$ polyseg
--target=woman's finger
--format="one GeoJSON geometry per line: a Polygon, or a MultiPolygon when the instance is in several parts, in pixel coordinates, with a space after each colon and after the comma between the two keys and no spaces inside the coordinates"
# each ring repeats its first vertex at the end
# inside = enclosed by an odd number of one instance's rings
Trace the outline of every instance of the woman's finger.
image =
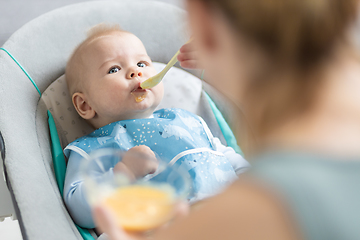
{"type": "Polygon", "coordinates": [[[188,60],[180,62],[180,66],[184,68],[193,69],[200,69],[199,65],[197,60],[188,60]]]}
{"type": "Polygon", "coordinates": [[[191,60],[196,60],[198,59],[198,55],[196,51],[191,51],[193,52],[188,52],[180,53],[177,57],[178,61],[182,62],[180,61],[191,60]]]}
{"type": "Polygon", "coordinates": [[[93,210],[94,220],[96,225],[99,229],[100,231],[105,232],[108,236],[110,240],[131,240],[134,238],[132,238],[125,233],[122,229],[118,228],[115,217],[113,216],[111,212],[106,209],[106,208],[99,205],[96,205],[93,210]]]}
{"type": "Polygon", "coordinates": [[[180,49],[180,53],[187,52],[195,51],[194,50],[194,46],[192,42],[191,42],[184,44],[180,49]]]}
{"type": "Polygon", "coordinates": [[[178,201],[180,202],[176,203],[175,208],[175,217],[177,218],[181,218],[187,216],[189,213],[190,207],[188,202],[182,201],[178,201]]]}
{"type": "MultiPolygon", "coordinates": [[[[189,211],[190,207],[188,202],[182,201],[180,201],[176,203],[174,207],[174,218],[173,220],[176,221],[182,218],[183,218],[189,214],[189,211]]],[[[173,221],[172,220],[168,222],[164,224],[155,230],[155,231],[159,231],[160,230],[165,229],[172,224],[173,221]]]]}

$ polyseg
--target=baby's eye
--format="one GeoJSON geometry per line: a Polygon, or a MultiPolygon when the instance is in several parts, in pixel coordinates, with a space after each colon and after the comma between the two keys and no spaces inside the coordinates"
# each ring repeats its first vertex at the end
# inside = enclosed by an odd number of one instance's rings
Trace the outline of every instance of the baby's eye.
{"type": "Polygon", "coordinates": [[[138,65],[136,66],[141,67],[146,67],[146,64],[142,62],[140,62],[136,64],[138,65]]]}
{"type": "Polygon", "coordinates": [[[119,67],[112,67],[108,72],[108,74],[112,74],[117,72],[121,70],[120,69],[119,67]]]}

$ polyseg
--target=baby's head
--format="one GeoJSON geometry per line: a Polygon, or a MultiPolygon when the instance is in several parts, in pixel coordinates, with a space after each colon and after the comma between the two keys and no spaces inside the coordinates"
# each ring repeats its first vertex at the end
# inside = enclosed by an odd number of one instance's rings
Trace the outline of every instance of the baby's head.
{"type": "Polygon", "coordinates": [[[116,26],[109,26],[102,24],[96,26],[91,29],[87,37],[75,50],[67,63],[65,75],[72,101],[75,108],[80,116],[85,119],[95,128],[99,128],[113,122],[127,119],[144,118],[151,115],[160,102],[163,96],[163,87],[162,82],[153,88],[145,90],[140,88],[140,83],[157,73],[153,66],[150,58],[147,54],[146,50],[140,39],[131,33],[123,30],[116,26]]]}

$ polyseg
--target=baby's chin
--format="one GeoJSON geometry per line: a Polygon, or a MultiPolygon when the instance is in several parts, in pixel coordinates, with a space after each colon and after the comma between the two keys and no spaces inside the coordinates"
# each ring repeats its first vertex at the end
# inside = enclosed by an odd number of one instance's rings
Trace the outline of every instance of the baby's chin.
{"type": "Polygon", "coordinates": [[[150,89],[145,92],[132,92],[131,94],[133,97],[134,98],[133,103],[135,103],[135,107],[136,109],[143,108],[151,108],[155,109],[160,103],[163,97],[163,89],[161,85],[161,89],[150,89]]]}
{"type": "Polygon", "coordinates": [[[131,105],[133,109],[129,111],[129,115],[131,115],[136,116],[132,118],[145,118],[151,115],[153,115],[152,114],[160,103],[160,101],[155,101],[150,97],[146,97],[146,98],[139,102],[135,102],[137,101],[134,99],[132,104],[131,105]]]}
{"type": "Polygon", "coordinates": [[[136,103],[136,107],[134,113],[135,114],[140,115],[142,114],[147,115],[149,112],[151,116],[152,112],[153,113],[159,104],[160,102],[159,103],[155,102],[147,101],[146,99],[140,102],[136,103]]]}

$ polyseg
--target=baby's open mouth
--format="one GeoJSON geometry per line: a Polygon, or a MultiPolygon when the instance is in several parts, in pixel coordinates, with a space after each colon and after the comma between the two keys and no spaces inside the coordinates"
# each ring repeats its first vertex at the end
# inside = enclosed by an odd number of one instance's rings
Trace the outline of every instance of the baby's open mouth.
{"type": "Polygon", "coordinates": [[[138,86],[131,91],[131,93],[134,97],[136,102],[140,102],[144,100],[146,97],[148,92],[147,89],[142,89],[139,84],[139,86],[138,86]]]}

